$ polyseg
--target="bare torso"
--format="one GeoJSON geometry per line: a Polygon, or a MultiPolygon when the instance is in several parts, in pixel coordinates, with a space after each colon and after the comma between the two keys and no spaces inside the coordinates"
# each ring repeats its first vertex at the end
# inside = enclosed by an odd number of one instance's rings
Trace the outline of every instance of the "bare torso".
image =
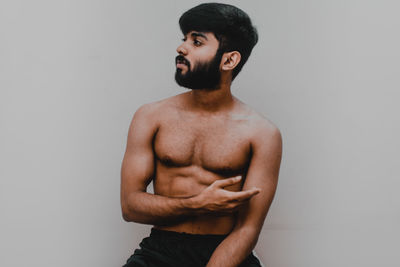
{"type": "MultiPolygon", "coordinates": [[[[155,194],[170,197],[190,197],[198,194],[208,186],[217,180],[241,175],[244,181],[252,154],[251,139],[252,128],[258,115],[242,103],[236,100],[232,110],[218,113],[200,113],[185,107],[184,100],[185,93],[162,102],[158,119],[159,127],[154,137],[153,148],[155,159],[155,175],[153,183],[155,194]]],[[[201,234],[226,234],[231,231],[235,223],[235,213],[226,215],[203,215],[189,218],[181,222],[172,225],[155,227],[161,229],[181,232],[201,234]]],[[[242,184],[237,184],[226,189],[240,192],[242,184]]]]}

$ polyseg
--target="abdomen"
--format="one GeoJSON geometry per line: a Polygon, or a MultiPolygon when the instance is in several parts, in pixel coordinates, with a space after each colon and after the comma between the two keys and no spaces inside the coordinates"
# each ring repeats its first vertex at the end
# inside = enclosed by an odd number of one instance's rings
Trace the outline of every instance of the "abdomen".
{"type": "Polygon", "coordinates": [[[220,216],[204,215],[190,219],[178,224],[166,226],[155,226],[155,228],[170,231],[181,232],[195,234],[219,234],[217,235],[229,234],[232,230],[234,226],[235,221],[234,214],[227,216],[220,216]]]}
{"type": "MultiPolygon", "coordinates": [[[[201,192],[215,181],[224,178],[214,173],[207,171],[200,167],[196,166],[181,167],[173,168],[164,166],[158,162],[157,167],[156,178],[153,185],[155,194],[170,197],[191,197],[200,194],[201,192]]],[[[213,214],[206,214],[199,216],[194,216],[178,223],[166,226],[155,226],[156,228],[171,231],[182,232],[196,234],[227,234],[231,232],[235,223],[235,215],[232,213],[224,216],[213,214]]],[[[241,184],[238,184],[225,189],[232,191],[237,191],[241,190],[241,184]]]]}

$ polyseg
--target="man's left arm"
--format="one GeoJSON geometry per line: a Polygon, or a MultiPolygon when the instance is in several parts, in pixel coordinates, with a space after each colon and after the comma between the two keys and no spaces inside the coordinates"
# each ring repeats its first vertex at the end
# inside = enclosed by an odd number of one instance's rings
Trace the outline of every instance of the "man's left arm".
{"type": "Polygon", "coordinates": [[[255,247],[266,216],[273,199],[276,190],[282,153],[282,140],[281,135],[278,129],[272,125],[266,126],[265,124],[258,129],[252,143],[252,156],[250,164],[243,187],[244,190],[256,187],[261,189],[260,193],[250,199],[248,203],[242,206],[237,215],[237,221],[233,230],[215,250],[206,267],[237,267],[245,260],[255,247]]]}

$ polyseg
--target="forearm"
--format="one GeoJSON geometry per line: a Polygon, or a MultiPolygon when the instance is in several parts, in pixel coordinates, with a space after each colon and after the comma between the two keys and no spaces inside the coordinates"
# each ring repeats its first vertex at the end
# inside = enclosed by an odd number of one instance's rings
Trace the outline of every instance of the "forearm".
{"type": "Polygon", "coordinates": [[[217,248],[212,255],[206,267],[237,267],[247,258],[254,248],[257,242],[258,236],[258,232],[253,229],[236,229],[224,239],[217,248]]]}
{"type": "Polygon", "coordinates": [[[183,220],[195,214],[196,210],[196,205],[193,198],[178,198],[168,197],[142,192],[133,192],[122,202],[122,208],[123,216],[126,221],[131,221],[144,224],[160,225],[164,225],[183,220]]]}

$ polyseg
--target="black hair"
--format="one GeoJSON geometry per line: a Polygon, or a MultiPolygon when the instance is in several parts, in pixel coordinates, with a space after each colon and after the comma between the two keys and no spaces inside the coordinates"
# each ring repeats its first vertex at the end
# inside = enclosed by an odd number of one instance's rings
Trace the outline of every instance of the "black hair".
{"type": "Polygon", "coordinates": [[[232,5],[217,3],[204,3],[190,9],[181,15],[179,23],[182,33],[185,35],[191,31],[210,32],[214,34],[219,43],[219,49],[223,52],[238,51],[241,55],[241,59],[238,65],[233,69],[232,76],[232,80],[236,77],[249,57],[253,48],[256,44],[258,40],[258,36],[256,28],[253,26],[250,18],[244,11],[232,5]]]}

